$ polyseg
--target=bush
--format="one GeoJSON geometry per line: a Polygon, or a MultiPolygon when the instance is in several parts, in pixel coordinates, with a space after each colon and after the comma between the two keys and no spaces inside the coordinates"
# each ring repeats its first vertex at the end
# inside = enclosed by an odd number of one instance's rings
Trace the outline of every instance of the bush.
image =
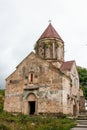
{"type": "Polygon", "coordinates": [[[4,100],[3,101],[4,97],[4,90],[0,90],[0,112],[4,111],[3,110],[3,106],[4,100]]]}
{"type": "Polygon", "coordinates": [[[0,125],[0,130],[10,130],[10,128],[3,124],[0,125]]]}

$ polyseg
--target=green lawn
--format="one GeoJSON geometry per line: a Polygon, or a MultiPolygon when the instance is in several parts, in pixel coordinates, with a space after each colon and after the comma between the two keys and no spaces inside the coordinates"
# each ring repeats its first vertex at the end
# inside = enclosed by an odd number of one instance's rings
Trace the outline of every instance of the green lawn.
{"type": "Polygon", "coordinates": [[[75,127],[75,120],[71,120],[66,118],[55,117],[51,117],[47,116],[48,117],[42,116],[31,116],[31,117],[23,115],[24,114],[13,115],[9,113],[4,112],[3,109],[3,101],[4,91],[1,91],[0,89],[0,130],[70,130],[70,127],[71,129],[74,125],[75,127]]]}

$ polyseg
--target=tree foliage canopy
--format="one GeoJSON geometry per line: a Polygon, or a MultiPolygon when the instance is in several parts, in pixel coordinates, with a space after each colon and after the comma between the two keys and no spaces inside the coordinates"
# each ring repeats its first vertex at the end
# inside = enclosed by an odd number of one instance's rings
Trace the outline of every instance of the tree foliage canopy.
{"type": "Polygon", "coordinates": [[[79,75],[80,83],[80,85],[83,90],[84,95],[86,100],[87,100],[87,69],[86,68],[78,67],[77,67],[79,75]]]}

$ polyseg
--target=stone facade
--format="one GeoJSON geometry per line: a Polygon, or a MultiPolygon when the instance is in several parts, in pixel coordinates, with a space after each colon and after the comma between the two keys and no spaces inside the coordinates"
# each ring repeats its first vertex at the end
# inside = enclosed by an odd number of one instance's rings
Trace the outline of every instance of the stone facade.
{"type": "Polygon", "coordinates": [[[6,80],[6,86],[5,95],[4,110],[8,112],[20,112],[27,115],[36,114],[52,113],[56,114],[59,113],[68,114],[76,116],[79,114],[79,101],[80,97],[79,88],[79,78],[76,66],[75,61],[71,61],[65,62],[64,59],[64,42],[56,31],[50,23],[47,28],[36,43],[35,48],[35,52],[31,52],[16,68],[16,69],[6,80]]]}

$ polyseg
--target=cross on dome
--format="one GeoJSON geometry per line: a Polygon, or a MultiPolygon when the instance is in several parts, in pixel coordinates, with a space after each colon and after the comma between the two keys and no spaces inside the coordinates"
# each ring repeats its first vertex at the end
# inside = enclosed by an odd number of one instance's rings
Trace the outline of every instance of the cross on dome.
{"type": "Polygon", "coordinates": [[[51,20],[48,21],[50,25],[51,21],[51,20]]]}

